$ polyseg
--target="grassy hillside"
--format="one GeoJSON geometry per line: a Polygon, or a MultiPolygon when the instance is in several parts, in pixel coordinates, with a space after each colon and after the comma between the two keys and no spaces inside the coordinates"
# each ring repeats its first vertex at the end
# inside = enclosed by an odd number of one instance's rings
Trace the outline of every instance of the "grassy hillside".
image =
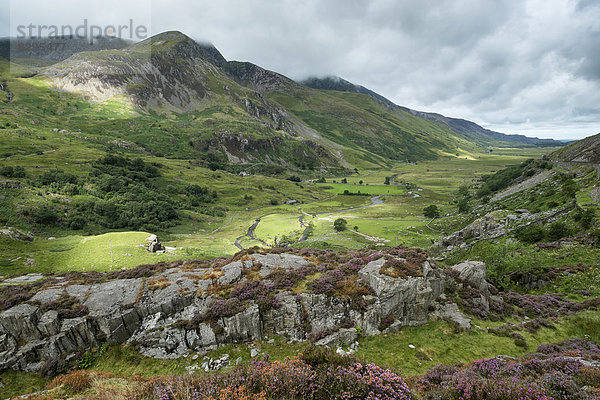
{"type": "MultiPolygon", "coordinates": [[[[359,167],[389,166],[392,161],[412,161],[437,159],[441,154],[456,156],[482,149],[480,141],[464,138],[446,124],[389,104],[369,94],[320,90],[298,84],[283,76],[249,63],[225,62],[214,47],[209,51],[179,32],[167,32],[123,49],[80,53],[41,71],[41,76],[50,77],[44,82],[68,92],[84,95],[99,102],[114,101],[119,102],[151,116],[155,113],[169,115],[179,122],[176,129],[191,127],[187,142],[197,149],[212,149],[228,162],[253,164],[260,161],[309,169],[338,166],[359,167]]],[[[176,139],[171,138],[171,146],[159,140],[151,151],[177,157],[191,157],[195,152],[176,139]]],[[[168,131],[174,127],[165,122],[160,128],[168,131]]],[[[143,130],[149,125],[147,121],[141,125],[143,130]]],[[[488,140],[485,145],[494,144],[488,140]]]]}
{"type": "Polygon", "coordinates": [[[477,147],[459,138],[449,129],[439,124],[385,106],[364,94],[337,92],[312,89],[300,86],[294,86],[284,90],[275,90],[267,94],[267,98],[279,104],[326,138],[345,147],[344,152],[351,150],[360,157],[374,163],[396,161],[412,161],[434,159],[444,153],[459,156],[467,151],[475,151],[477,147]],[[380,157],[369,156],[369,152],[375,154],[380,157]]]}
{"type": "Polygon", "coordinates": [[[551,158],[566,162],[587,163],[598,164],[600,161],[600,134],[596,134],[576,142],[570,144],[558,150],[550,155],[551,158]]]}

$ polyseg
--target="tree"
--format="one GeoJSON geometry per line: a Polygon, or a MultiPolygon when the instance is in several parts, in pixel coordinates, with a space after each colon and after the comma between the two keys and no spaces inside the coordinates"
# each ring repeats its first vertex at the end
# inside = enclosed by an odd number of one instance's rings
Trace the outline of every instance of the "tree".
{"type": "Polygon", "coordinates": [[[469,193],[469,186],[467,185],[461,185],[458,190],[458,194],[462,197],[468,198],[470,194],[469,193]]]}
{"type": "Polygon", "coordinates": [[[343,178],[341,182],[341,183],[346,184],[347,184],[347,179],[345,178],[343,178]]]}
{"type": "Polygon", "coordinates": [[[434,218],[439,217],[440,213],[440,212],[439,208],[435,205],[431,205],[426,207],[425,207],[423,211],[425,217],[430,218],[434,218]]]}
{"type": "Polygon", "coordinates": [[[458,200],[458,211],[461,213],[468,213],[470,210],[469,204],[467,198],[463,197],[458,200]]]}
{"type": "Polygon", "coordinates": [[[339,232],[347,229],[347,222],[346,220],[342,218],[339,218],[334,221],[334,229],[339,232]]]}
{"type": "Polygon", "coordinates": [[[390,177],[385,177],[385,181],[384,184],[386,185],[390,185],[391,179],[390,177]]]}
{"type": "Polygon", "coordinates": [[[363,180],[359,180],[359,185],[363,185],[363,180]]]}

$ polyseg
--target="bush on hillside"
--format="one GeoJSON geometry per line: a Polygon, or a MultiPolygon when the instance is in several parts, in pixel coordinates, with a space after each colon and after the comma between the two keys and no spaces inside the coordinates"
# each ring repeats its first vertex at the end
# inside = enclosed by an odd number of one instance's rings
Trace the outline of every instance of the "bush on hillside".
{"type": "Polygon", "coordinates": [[[342,218],[339,218],[334,221],[334,229],[339,232],[343,231],[347,229],[347,222],[346,220],[342,218]]]}
{"type": "Polygon", "coordinates": [[[428,218],[436,218],[440,216],[440,212],[439,208],[435,205],[432,205],[425,207],[423,211],[423,215],[428,218]]]}
{"type": "Polygon", "coordinates": [[[23,167],[19,166],[11,167],[13,166],[5,166],[1,168],[0,169],[0,175],[5,177],[12,178],[22,178],[26,177],[26,173],[23,167]]]}
{"type": "Polygon", "coordinates": [[[517,230],[516,235],[517,239],[524,243],[533,244],[539,242],[543,239],[545,235],[544,230],[541,226],[537,225],[528,225],[517,230]]]}

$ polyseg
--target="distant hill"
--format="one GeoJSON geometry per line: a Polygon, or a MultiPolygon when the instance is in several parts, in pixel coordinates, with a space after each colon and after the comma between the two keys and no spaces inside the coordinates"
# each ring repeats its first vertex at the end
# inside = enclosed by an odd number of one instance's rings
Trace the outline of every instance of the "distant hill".
{"type": "Polygon", "coordinates": [[[482,127],[473,122],[467,120],[447,117],[436,113],[423,112],[410,109],[406,107],[396,105],[385,97],[362,86],[354,84],[341,78],[332,76],[322,78],[312,77],[300,82],[304,85],[316,89],[337,91],[366,94],[374,98],[391,107],[397,107],[414,115],[444,124],[450,128],[457,134],[464,138],[475,142],[482,145],[498,145],[498,141],[513,144],[544,146],[559,146],[564,143],[550,139],[542,139],[529,137],[522,135],[510,135],[489,130],[482,127]]]}

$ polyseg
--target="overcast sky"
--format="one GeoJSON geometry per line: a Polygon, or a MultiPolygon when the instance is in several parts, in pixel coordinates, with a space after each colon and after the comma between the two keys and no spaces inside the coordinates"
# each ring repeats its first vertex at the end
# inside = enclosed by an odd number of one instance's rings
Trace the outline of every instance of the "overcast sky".
{"type": "Polygon", "coordinates": [[[311,76],[335,75],[369,88],[404,106],[472,120],[488,128],[508,133],[522,133],[530,136],[576,139],[600,132],[600,0],[479,0],[415,1],[381,0],[236,0],[111,0],[97,1],[75,0],[11,0],[1,0],[5,5],[0,16],[0,36],[15,35],[16,24],[80,24],[84,18],[99,24],[117,24],[132,20],[147,25],[153,33],[169,30],[179,30],[196,39],[210,41],[230,60],[249,61],[296,79],[311,76]]]}

